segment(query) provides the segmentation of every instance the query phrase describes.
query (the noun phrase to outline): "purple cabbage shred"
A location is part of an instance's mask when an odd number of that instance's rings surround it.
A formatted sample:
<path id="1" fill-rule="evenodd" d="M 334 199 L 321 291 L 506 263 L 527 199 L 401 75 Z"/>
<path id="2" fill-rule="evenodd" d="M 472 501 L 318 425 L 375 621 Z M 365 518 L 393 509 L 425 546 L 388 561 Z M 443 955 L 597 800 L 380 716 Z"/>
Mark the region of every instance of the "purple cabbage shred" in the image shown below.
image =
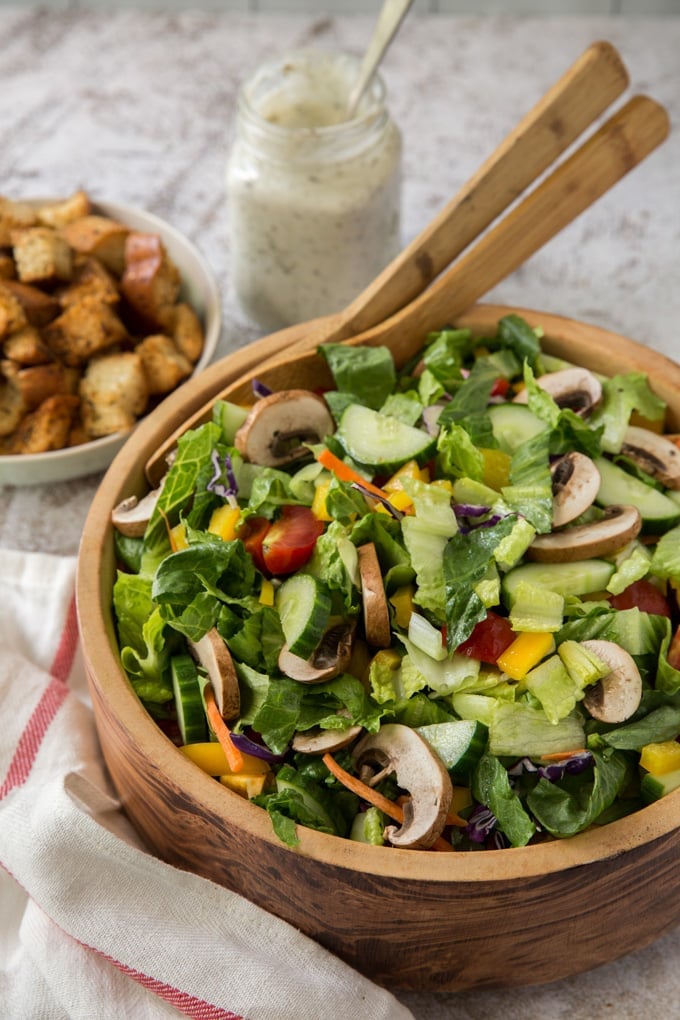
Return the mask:
<path id="1" fill-rule="evenodd" d="M 484 843 L 495 828 L 497 820 L 494 814 L 485 805 L 476 805 L 471 813 L 466 826 L 463 831 L 471 841 L 478 843 Z"/>
<path id="2" fill-rule="evenodd" d="M 257 379 L 253 379 L 251 384 L 253 392 L 257 397 L 263 398 L 270 395 L 273 392 L 271 388 Z"/>
<path id="3" fill-rule="evenodd" d="M 579 774 L 593 765 L 593 754 L 589 751 L 584 751 L 575 754 L 564 760 L 541 766 L 537 770 L 540 778 L 544 778 L 552 782 L 560 781 L 565 775 L 575 775 Z"/>
<path id="4" fill-rule="evenodd" d="M 211 461 L 213 468 L 213 475 L 207 484 L 206 488 L 235 506 L 238 491 L 238 487 L 230 455 L 227 452 L 221 462 L 217 449 L 213 449 L 211 456 Z"/>

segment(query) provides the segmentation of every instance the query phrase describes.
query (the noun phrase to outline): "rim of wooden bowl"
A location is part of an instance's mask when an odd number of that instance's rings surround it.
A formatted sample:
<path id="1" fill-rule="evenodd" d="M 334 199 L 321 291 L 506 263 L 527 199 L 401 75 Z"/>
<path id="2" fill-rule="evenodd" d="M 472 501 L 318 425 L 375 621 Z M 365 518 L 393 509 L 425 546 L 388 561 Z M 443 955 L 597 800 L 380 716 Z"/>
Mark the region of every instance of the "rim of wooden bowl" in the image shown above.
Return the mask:
<path id="1" fill-rule="evenodd" d="M 272 829 L 268 814 L 206 776 L 171 743 L 141 705 L 121 668 L 117 655 L 110 602 L 114 573 L 111 510 L 124 496 L 145 491 L 144 464 L 158 445 L 191 411 L 222 388 L 227 356 L 187 383 L 139 425 L 110 467 L 95 496 L 83 532 L 77 572 L 77 605 L 86 668 L 98 695 L 126 729 L 129 739 L 143 749 L 148 761 L 195 802 L 251 835 L 282 848 Z M 300 844 L 293 852 L 335 866 L 386 877 L 433 882 L 503 882 L 556 872 L 614 858 L 663 837 L 680 827 L 680 790 L 624 818 L 565 840 L 481 853 L 435 854 L 364 845 L 298 826 Z M 680 431 L 680 366 L 663 355 L 621 335 L 565 317 L 522 308 L 480 304 L 464 315 L 456 317 L 456 325 L 468 326 L 478 333 L 493 331 L 500 317 L 513 311 L 545 331 L 545 350 L 603 373 L 641 371 L 649 374 L 656 392 L 669 404 L 671 428 Z"/>

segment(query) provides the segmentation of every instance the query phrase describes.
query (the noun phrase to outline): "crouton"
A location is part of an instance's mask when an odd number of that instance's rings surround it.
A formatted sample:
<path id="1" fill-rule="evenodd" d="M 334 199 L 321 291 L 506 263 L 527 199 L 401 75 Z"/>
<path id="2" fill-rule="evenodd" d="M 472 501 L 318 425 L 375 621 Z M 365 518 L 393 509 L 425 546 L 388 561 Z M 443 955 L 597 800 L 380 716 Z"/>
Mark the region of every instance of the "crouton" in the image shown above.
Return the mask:
<path id="1" fill-rule="evenodd" d="M 120 297 L 115 277 L 96 257 L 77 254 L 74 260 L 73 276 L 69 285 L 56 291 L 55 295 L 61 307 L 67 307 L 80 301 L 85 297 L 92 297 L 109 305 L 118 305 Z"/>
<path id="2" fill-rule="evenodd" d="M 90 214 L 66 224 L 61 231 L 62 236 L 74 251 L 95 256 L 117 277 L 121 276 L 125 267 L 125 242 L 129 232 L 129 228 L 108 217 L 95 214 Z"/>
<path id="3" fill-rule="evenodd" d="M 131 259 L 126 258 L 126 265 L 120 284 L 122 293 L 132 307 L 151 327 L 165 331 L 171 328 L 174 317 L 174 307 L 178 299 L 180 286 L 180 273 L 167 253 L 161 241 L 157 239 L 150 248 L 153 253 L 144 258 L 135 257 L 135 253 L 139 251 L 139 235 L 131 234 L 126 247 L 132 254 Z M 152 235 L 145 235 L 143 244 L 147 245 Z"/>
<path id="4" fill-rule="evenodd" d="M 53 360 L 52 354 L 42 339 L 39 331 L 35 326 L 28 325 L 5 338 L 2 348 L 4 356 L 20 366 L 38 365 L 47 363 Z"/>
<path id="5" fill-rule="evenodd" d="M 10 361 L 6 360 L 0 363 L 0 369 L 5 378 L 13 384 L 19 392 L 27 411 L 33 411 L 48 397 L 56 394 L 71 393 L 75 392 L 72 381 L 66 370 L 56 362 L 40 365 L 21 367 Z"/>
<path id="6" fill-rule="evenodd" d="M 0 297 L 3 293 L 12 295 L 19 303 L 23 309 L 27 321 L 32 325 L 40 327 L 45 325 L 57 316 L 61 309 L 59 302 L 50 294 L 33 285 L 14 280 L 0 280 Z"/>
<path id="7" fill-rule="evenodd" d="M 0 252 L 0 280 L 11 280 L 16 278 L 16 268 L 13 257 L 9 254 L 5 252 Z"/>
<path id="8" fill-rule="evenodd" d="M 192 307 L 183 301 L 176 305 L 172 333 L 173 339 L 178 349 L 193 363 L 198 360 L 202 352 L 204 344 L 204 332 L 200 319 Z"/>
<path id="9" fill-rule="evenodd" d="M 141 359 L 148 385 L 150 395 L 163 395 L 171 391 L 184 379 L 190 375 L 193 367 L 189 359 L 179 351 L 170 337 L 162 334 L 153 334 L 148 336 L 138 344 L 135 349 Z"/>
<path id="10" fill-rule="evenodd" d="M 111 306 L 95 299 L 87 298 L 66 308 L 58 318 L 43 329 L 43 336 L 51 351 L 68 366 L 76 367 L 82 365 L 92 357 L 118 344 L 126 338 L 127 333 L 123 324 Z"/>
<path id="11" fill-rule="evenodd" d="M 8 437 L 17 429 L 26 411 L 20 392 L 11 380 L 0 376 L 0 437 Z"/>
<path id="12" fill-rule="evenodd" d="M 51 228 L 39 226 L 13 230 L 11 234 L 13 253 L 19 280 L 26 283 L 49 283 L 69 280 L 72 272 L 72 252 L 64 238 Z"/>
<path id="13" fill-rule="evenodd" d="M 82 402 L 81 413 L 84 426 L 90 438 L 126 431 L 132 428 L 138 418 L 146 409 L 149 395 L 147 382 L 141 359 L 135 351 L 106 354 L 91 360 L 80 382 L 79 393 Z"/>
<path id="14" fill-rule="evenodd" d="M 0 247 L 10 247 L 12 243 L 11 238 L 12 231 L 18 228 L 35 226 L 38 222 L 36 212 L 33 206 L 28 203 L 16 201 L 0 196 Z"/>
<path id="15" fill-rule="evenodd" d="M 23 309 L 19 301 L 8 291 L 0 284 L 0 339 L 1 339 L 13 333 L 27 325 L 27 318 Z"/>
<path id="16" fill-rule="evenodd" d="M 78 190 L 68 198 L 52 203 L 39 206 L 36 212 L 38 222 L 43 225 L 58 229 L 63 227 L 77 219 L 87 216 L 91 211 L 91 204 L 88 196 L 83 190 Z"/>
<path id="17" fill-rule="evenodd" d="M 77 412 L 79 404 L 79 397 L 69 394 L 57 394 L 46 398 L 36 409 L 24 417 L 16 430 L 7 440 L 6 452 L 10 454 L 35 454 L 63 448 L 67 442 L 73 420 Z"/>

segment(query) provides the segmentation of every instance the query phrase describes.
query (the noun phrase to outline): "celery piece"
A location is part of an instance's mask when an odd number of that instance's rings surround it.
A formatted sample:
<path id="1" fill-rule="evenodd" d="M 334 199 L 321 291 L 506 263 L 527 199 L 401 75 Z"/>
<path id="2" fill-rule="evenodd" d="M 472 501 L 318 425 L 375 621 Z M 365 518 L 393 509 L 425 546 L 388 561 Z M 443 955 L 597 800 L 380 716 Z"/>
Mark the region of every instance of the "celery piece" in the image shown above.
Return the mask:
<path id="1" fill-rule="evenodd" d="M 565 667 L 559 655 L 552 655 L 529 672 L 523 680 L 527 689 L 540 703 L 546 716 L 551 723 L 556 724 L 571 713 L 581 695 L 581 688 L 574 680 Z"/>
<path id="2" fill-rule="evenodd" d="M 586 686 L 595 682 L 608 674 L 611 668 L 596 656 L 580 642 L 573 640 L 566 640 L 559 645 L 557 651 L 567 671 L 578 688 L 582 690 Z"/>

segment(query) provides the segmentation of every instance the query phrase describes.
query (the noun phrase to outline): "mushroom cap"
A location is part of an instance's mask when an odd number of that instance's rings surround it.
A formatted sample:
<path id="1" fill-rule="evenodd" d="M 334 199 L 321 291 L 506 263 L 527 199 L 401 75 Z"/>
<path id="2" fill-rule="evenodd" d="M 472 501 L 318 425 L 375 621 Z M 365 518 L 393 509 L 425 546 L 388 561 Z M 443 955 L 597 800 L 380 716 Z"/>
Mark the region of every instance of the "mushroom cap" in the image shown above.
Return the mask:
<path id="1" fill-rule="evenodd" d="M 362 726 L 354 725 L 343 730 L 331 729 L 316 729 L 301 733 L 296 733 L 292 741 L 292 749 L 297 752 L 316 755 L 320 755 L 342 749 L 352 743 L 362 731 Z"/>
<path id="2" fill-rule="evenodd" d="M 323 398 L 308 390 L 290 389 L 276 392 L 260 399 L 253 407 L 235 435 L 234 444 L 244 458 L 252 463 L 275 467 L 288 464 L 307 454 L 305 443 L 322 441 L 324 437 L 334 431 L 333 419 Z"/>
<path id="3" fill-rule="evenodd" d="M 653 477 L 669 488 L 676 490 L 680 489 L 680 448 L 666 437 L 655 433 L 650 430 L 636 426 L 629 426 L 626 430 L 620 452 Z"/>
<path id="4" fill-rule="evenodd" d="M 600 382 L 594 374 L 585 368 L 573 367 L 542 375 L 536 379 L 537 385 L 552 396 L 558 406 L 570 409 L 582 416 L 588 416 L 601 400 L 602 392 L 602 387 Z M 528 403 L 528 390 L 522 390 L 513 400 L 518 403 Z"/>
<path id="5" fill-rule="evenodd" d="M 639 534 L 642 524 L 640 512 L 636 507 L 629 505 L 611 505 L 605 509 L 603 516 L 600 520 L 536 536 L 526 554 L 528 559 L 543 562 L 567 562 L 592 558 L 610 556 L 622 548 Z"/>
<path id="6" fill-rule="evenodd" d="M 404 819 L 401 827 L 391 825 L 386 827 L 385 836 L 394 847 L 424 849 L 431 847 L 443 831 L 453 795 L 451 780 L 441 760 L 420 735 L 410 727 L 394 722 L 382 726 L 377 733 L 368 734 L 357 744 L 352 753 L 356 768 L 372 764 L 380 766 L 380 776 L 393 773 L 400 788 L 407 790 L 410 796 L 404 805 Z"/>
<path id="7" fill-rule="evenodd" d="M 308 684 L 321 683 L 338 675 L 347 669 L 351 658 L 355 621 L 332 622 L 326 629 L 319 643 L 309 658 L 305 659 L 290 652 L 287 643 L 282 647 L 278 660 L 279 669 L 287 676 L 300 682 Z"/>
<path id="8" fill-rule="evenodd" d="M 588 509 L 594 502 L 600 486 L 600 474 L 592 459 L 577 451 L 571 451 L 558 459 L 551 467 L 553 495 L 553 527 L 560 527 L 574 520 Z"/>
<path id="9" fill-rule="evenodd" d="M 111 518 L 113 526 L 122 534 L 128 537 L 139 537 L 143 536 L 158 500 L 162 487 L 162 483 L 157 488 L 149 492 L 141 500 L 134 496 L 129 497 L 117 505 L 112 511 Z"/>
<path id="10" fill-rule="evenodd" d="M 633 715 L 639 706 L 642 694 L 642 681 L 637 665 L 630 654 L 617 643 L 604 640 L 592 639 L 581 642 L 583 646 L 610 667 L 609 673 L 586 689 L 583 703 L 592 717 L 601 722 L 608 723 L 617 723 L 625 721 Z"/>
<path id="11" fill-rule="evenodd" d="M 188 641 L 190 650 L 199 663 L 205 668 L 214 691 L 216 703 L 221 714 L 225 720 L 235 719 L 240 713 L 240 693 L 237 675 L 231 655 L 223 639 L 214 626 L 198 642 Z"/>
<path id="12" fill-rule="evenodd" d="M 364 624 L 366 639 L 371 646 L 379 648 L 388 648 L 391 643 L 391 630 L 389 610 L 382 574 L 374 543 L 366 543 L 358 548 Z"/>

